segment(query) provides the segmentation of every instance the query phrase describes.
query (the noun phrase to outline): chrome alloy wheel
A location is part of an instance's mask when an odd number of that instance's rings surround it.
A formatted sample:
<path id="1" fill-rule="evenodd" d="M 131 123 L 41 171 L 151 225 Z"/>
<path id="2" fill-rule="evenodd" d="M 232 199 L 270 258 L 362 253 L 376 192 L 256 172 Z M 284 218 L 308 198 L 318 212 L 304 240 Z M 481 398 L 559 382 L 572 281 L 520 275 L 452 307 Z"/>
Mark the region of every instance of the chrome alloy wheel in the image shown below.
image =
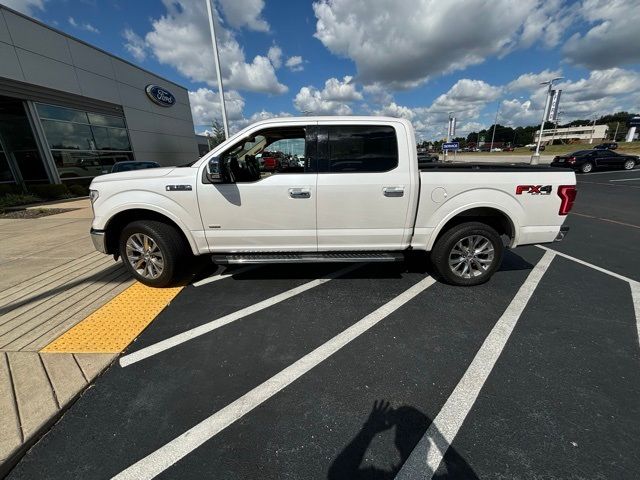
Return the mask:
<path id="1" fill-rule="evenodd" d="M 148 279 L 156 279 L 161 275 L 164 268 L 164 260 L 162 252 L 156 242 L 148 235 L 141 233 L 134 233 L 126 240 L 126 253 L 127 259 L 133 269 L 141 276 Z"/>
<path id="2" fill-rule="evenodd" d="M 452 249 L 449 255 L 449 265 L 452 272 L 458 276 L 467 279 L 480 276 L 490 267 L 494 259 L 494 249 L 491 241 L 482 235 L 470 235 L 459 240 Z"/>
<path id="3" fill-rule="evenodd" d="M 624 169 L 627 170 L 632 170 L 635 166 L 635 161 L 633 160 L 626 160 L 624 164 Z"/>

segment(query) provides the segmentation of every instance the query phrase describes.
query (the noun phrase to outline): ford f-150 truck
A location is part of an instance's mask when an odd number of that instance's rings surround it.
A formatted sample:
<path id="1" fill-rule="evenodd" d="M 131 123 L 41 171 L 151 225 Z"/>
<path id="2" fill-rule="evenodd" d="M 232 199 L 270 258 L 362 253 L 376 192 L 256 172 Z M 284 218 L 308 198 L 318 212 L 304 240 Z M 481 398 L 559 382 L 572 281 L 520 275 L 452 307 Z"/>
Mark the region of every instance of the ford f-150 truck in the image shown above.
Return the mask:
<path id="1" fill-rule="evenodd" d="M 247 263 L 397 261 L 409 250 L 429 251 L 432 262 L 441 279 L 455 285 L 475 285 L 487 281 L 500 265 L 505 247 L 561 240 L 565 233 L 563 223 L 576 195 L 575 173 L 564 169 L 524 165 L 428 164 L 419 168 L 413 127 L 407 120 L 381 117 L 307 117 L 270 119 L 249 126 L 189 166 L 150 169 L 97 176 L 90 187 L 94 216 L 91 235 L 97 250 L 122 258 L 127 269 L 143 284 L 160 287 L 173 283 L 188 256 L 209 254 L 219 264 Z M 267 168 L 255 157 L 265 151 L 300 155 L 305 161 L 278 169 Z"/>

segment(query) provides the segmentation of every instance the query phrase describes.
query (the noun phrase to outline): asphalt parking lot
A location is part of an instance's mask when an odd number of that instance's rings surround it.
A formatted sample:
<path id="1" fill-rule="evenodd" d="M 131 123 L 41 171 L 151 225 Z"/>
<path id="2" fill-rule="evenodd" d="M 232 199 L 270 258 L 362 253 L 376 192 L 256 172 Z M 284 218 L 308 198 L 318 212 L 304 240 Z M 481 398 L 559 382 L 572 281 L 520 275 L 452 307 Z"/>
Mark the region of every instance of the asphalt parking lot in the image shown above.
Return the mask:
<path id="1" fill-rule="evenodd" d="M 221 278 L 213 267 L 202 272 L 197 282 L 185 287 L 121 357 L 76 403 L 12 471 L 8 478 L 278 478 L 378 479 L 457 478 L 640 478 L 640 394 L 640 170 L 628 172 L 600 172 L 579 177 L 578 200 L 567 222 L 571 229 L 565 241 L 542 248 L 531 246 L 509 251 L 501 269 L 487 285 L 457 289 L 434 281 L 425 264 L 299 265 L 233 269 Z"/>

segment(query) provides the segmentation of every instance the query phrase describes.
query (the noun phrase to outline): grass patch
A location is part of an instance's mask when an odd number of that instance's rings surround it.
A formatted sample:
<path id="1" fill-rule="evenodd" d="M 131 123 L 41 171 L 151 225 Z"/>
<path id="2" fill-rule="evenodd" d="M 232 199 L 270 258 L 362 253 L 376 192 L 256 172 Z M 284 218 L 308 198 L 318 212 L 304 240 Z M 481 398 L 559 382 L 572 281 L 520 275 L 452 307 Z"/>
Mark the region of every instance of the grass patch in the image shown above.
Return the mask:
<path id="1" fill-rule="evenodd" d="M 7 208 L 9 208 L 28 204 L 35 203 L 41 201 L 41 198 L 31 194 L 16 194 L 10 193 L 0 197 L 0 213 L 4 213 Z"/>

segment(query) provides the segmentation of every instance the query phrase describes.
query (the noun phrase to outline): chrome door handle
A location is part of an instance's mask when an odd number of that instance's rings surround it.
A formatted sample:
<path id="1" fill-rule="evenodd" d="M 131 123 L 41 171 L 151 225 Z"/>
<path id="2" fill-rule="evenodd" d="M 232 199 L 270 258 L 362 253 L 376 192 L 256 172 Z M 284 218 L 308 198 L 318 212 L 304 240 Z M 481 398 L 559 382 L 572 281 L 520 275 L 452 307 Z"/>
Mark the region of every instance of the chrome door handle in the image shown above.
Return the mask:
<path id="1" fill-rule="evenodd" d="M 402 197 L 404 194 L 404 187 L 390 186 L 382 188 L 384 196 L 389 197 Z"/>
<path id="2" fill-rule="evenodd" d="M 290 188 L 289 190 L 289 194 L 290 198 L 299 199 L 305 198 L 309 198 L 311 197 L 311 193 L 309 189 L 299 188 Z"/>

